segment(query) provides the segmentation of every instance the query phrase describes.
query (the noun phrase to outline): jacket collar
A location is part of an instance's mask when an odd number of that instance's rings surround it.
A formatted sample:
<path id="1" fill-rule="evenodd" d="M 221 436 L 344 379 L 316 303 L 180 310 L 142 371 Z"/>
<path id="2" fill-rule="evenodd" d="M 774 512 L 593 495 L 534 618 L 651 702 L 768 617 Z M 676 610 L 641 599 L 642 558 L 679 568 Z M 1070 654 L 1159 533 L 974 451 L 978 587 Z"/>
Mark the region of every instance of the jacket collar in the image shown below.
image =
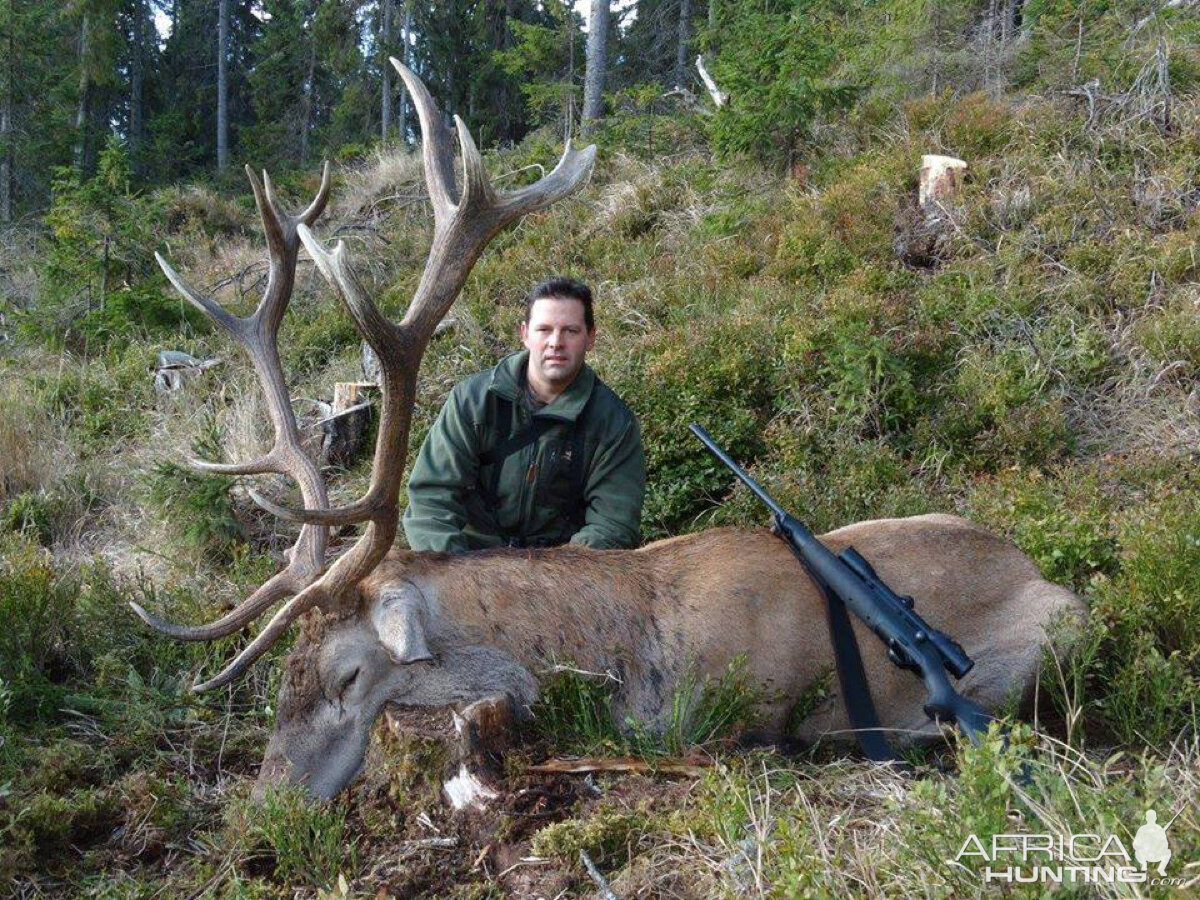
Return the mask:
<path id="1" fill-rule="evenodd" d="M 574 422 L 587 404 L 595 384 L 596 377 L 592 369 L 585 363 L 573 382 L 551 403 L 536 412 L 534 416 L 544 416 Z M 515 403 L 525 388 L 529 350 L 522 350 L 503 359 L 493 370 L 488 390 Z"/>

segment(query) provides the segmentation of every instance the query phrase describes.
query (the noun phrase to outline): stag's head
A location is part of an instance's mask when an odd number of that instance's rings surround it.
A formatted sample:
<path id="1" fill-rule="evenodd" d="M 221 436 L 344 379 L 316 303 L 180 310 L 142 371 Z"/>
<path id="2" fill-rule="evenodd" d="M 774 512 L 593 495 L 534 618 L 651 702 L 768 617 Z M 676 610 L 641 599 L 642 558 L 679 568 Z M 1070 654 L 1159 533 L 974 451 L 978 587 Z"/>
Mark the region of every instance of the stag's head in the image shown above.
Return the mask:
<path id="1" fill-rule="evenodd" d="M 230 613 L 204 626 L 168 624 L 134 604 L 134 609 L 148 624 L 183 640 L 211 640 L 240 630 L 285 599 L 266 625 L 219 674 L 193 687 L 199 692 L 223 686 L 239 676 L 304 614 L 310 617 L 288 661 L 260 783 L 280 778 L 300 781 L 320 796 L 332 796 L 346 785 L 360 766 L 372 723 L 388 700 L 414 705 L 441 705 L 502 689 L 522 703 L 532 699 L 532 678 L 500 651 L 456 642 L 452 627 L 431 628 L 419 591 L 403 589 L 360 592 L 358 587 L 385 557 L 397 533 L 398 503 L 420 362 L 435 329 L 452 305 L 476 260 L 496 233 L 525 214 L 547 206 L 579 188 L 591 170 L 596 148 L 575 151 L 569 143 L 557 167 L 538 182 L 510 193 L 494 190 L 466 125 L 455 117 L 462 177 L 455 175 L 453 138 L 421 80 L 392 59 L 414 100 L 422 129 L 425 178 L 434 218 L 433 240 L 421 281 L 401 322 L 387 320 L 353 274 L 344 242 L 328 251 L 309 230 L 326 206 L 330 188 L 328 163 L 316 199 L 300 214 L 284 213 L 265 172 L 261 182 L 247 169 L 267 241 L 271 273 L 261 301 L 252 315 L 238 318 L 187 284 L 161 256 L 157 259 L 174 286 L 245 350 L 260 379 L 274 428 L 274 446 L 259 460 L 228 464 L 191 460 L 199 471 L 229 475 L 284 474 L 298 483 L 304 506 L 290 509 L 251 491 L 256 503 L 281 518 L 303 525 L 285 567 Z M 277 349 L 278 328 L 289 302 L 301 243 L 335 291 L 380 362 L 380 416 L 371 482 L 362 498 L 342 508 L 330 508 L 322 474 L 304 451 Z M 365 525 L 359 540 L 326 566 L 328 526 Z"/>

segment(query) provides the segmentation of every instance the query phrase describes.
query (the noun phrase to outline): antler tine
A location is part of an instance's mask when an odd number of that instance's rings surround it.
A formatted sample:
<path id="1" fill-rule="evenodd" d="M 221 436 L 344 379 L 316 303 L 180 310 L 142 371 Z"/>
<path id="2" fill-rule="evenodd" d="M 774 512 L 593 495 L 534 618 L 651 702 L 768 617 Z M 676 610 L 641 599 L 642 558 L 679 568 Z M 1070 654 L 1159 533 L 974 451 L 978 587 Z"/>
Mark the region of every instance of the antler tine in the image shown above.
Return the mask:
<path id="1" fill-rule="evenodd" d="M 251 186 L 256 205 L 271 255 L 273 259 L 285 255 L 287 251 L 287 241 L 285 236 L 283 219 L 274 203 L 273 191 L 265 194 L 263 184 L 248 163 L 244 168 Z M 270 185 L 269 177 L 264 169 L 263 177 L 267 185 Z"/>
<path id="2" fill-rule="evenodd" d="M 327 251 L 309 228 L 302 224 L 297 227 L 298 237 L 324 277 L 335 286 L 344 305 L 370 346 L 378 354 L 397 340 L 397 329 L 381 312 L 363 288 L 348 263 L 345 242 L 340 240 L 332 251 Z"/>
<path id="3" fill-rule="evenodd" d="M 204 474 L 214 474 L 234 476 L 279 473 L 279 463 L 273 454 L 270 453 L 258 459 L 242 463 L 216 463 L 211 461 L 195 458 L 190 458 L 186 461 L 188 466 L 194 471 Z"/>
<path id="4" fill-rule="evenodd" d="M 577 190 L 591 173 L 597 149 L 594 144 L 577 151 L 568 139 L 562 156 L 554 169 L 534 184 L 509 192 L 502 192 L 498 203 L 505 209 L 505 218 L 515 218 L 534 210 L 551 204 Z"/>
<path id="5" fill-rule="evenodd" d="M 372 489 L 358 501 L 345 506 L 333 508 L 294 508 L 280 505 L 251 489 L 248 493 L 251 499 L 261 508 L 280 519 L 291 522 L 311 525 L 334 526 L 357 524 L 371 519 L 378 511 L 380 504 Z"/>
<path id="6" fill-rule="evenodd" d="M 281 607 L 253 640 L 228 664 L 215 676 L 207 681 L 194 684 L 191 689 L 195 693 L 201 693 L 221 687 L 233 681 L 274 644 L 298 617 L 320 602 L 325 594 L 322 580 L 311 584 Z"/>
<path id="7" fill-rule="evenodd" d="M 168 279 L 180 294 L 194 306 L 200 310 L 213 322 L 239 341 L 242 339 L 243 327 L 241 321 L 214 301 L 202 295 L 188 284 L 160 253 L 154 252 L 154 258 Z"/>
<path id="8" fill-rule="evenodd" d="M 244 627 L 281 599 L 296 594 L 304 585 L 297 585 L 296 575 L 289 568 L 280 571 L 234 609 L 213 622 L 198 626 L 177 625 L 150 614 L 138 603 L 130 601 L 130 605 L 140 618 L 153 628 L 176 639 L 190 641 L 208 641 L 224 637 Z"/>
<path id="9" fill-rule="evenodd" d="M 323 212 L 329 199 L 331 188 L 331 166 L 329 160 L 324 160 L 322 176 L 318 191 L 312 202 L 301 213 L 296 216 L 297 222 L 310 227 Z"/>
<path id="10" fill-rule="evenodd" d="M 448 130 L 445 126 L 441 114 L 425 86 L 415 74 L 396 58 L 390 57 L 390 62 L 404 81 L 417 110 L 422 134 L 422 150 L 426 181 L 435 216 L 435 223 L 444 223 L 453 213 L 458 201 L 453 165 L 453 151 Z"/>
<path id="11" fill-rule="evenodd" d="M 471 210 L 477 207 L 487 208 L 496 205 L 496 196 L 484 167 L 481 155 L 467 126 L 459 116 L 455 115 L 454 120 L 460 147 L 463 178 L 462 194 L 458 205 L 460 211 Z"/>

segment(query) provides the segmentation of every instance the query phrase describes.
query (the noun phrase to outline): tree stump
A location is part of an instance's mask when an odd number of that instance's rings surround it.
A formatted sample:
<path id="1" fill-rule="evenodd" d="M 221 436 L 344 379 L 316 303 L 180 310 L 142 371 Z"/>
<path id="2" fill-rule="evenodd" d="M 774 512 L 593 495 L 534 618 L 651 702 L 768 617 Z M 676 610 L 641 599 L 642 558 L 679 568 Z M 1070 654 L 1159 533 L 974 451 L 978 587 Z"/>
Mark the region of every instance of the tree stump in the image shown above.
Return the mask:
<path id="1" fill-rule="evenodd" d="M 333 401 L 330 414 L 315 424 L 323 434 L 321 453 L 322 464 L 347 468 L 357 459 L 365 445 L 370 426 L 372 410 L 371 393 L 378 388 L 373 382 L 340 382 L 335 384 Z"/>
<path id="2" fill-rule="evenodd" d="M 512 702 L 507 694 L 496 694 L 470 703 L 436 708 L 407 707 L 390 704 L 384 709 L 387 727 L 395 736 L 413 735 L 445 741 L 451 748 L 442 791 L 447 801 L 456 811 L 471 809 L 481 810 L 501 795 L 497 787 L 503 771 L 503 754 L 517 743 L 517 722 Z"/>
<path id="3" fill-rule="evenodd" d="M 927 215 L 939 215 L 943 206 L 949 204 L 957 194 L 967 165 L 965 161 L 947 156 L 929 154 L 923 156 L 920 173 L 918 204 Z"/>

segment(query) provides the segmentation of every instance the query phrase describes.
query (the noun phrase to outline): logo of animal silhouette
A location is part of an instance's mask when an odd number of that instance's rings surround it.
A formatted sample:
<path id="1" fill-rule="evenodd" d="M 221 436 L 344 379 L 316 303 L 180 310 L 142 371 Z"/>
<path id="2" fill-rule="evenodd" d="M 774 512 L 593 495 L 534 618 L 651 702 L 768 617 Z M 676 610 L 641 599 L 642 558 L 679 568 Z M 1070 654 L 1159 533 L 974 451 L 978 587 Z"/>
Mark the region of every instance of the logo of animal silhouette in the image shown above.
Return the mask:
<path id="1" fill-rule="evenodd" d="M 1157 871 L 1159 875 L 1166 875 L 1166 867 L 1172 855 L 1168 842 L 1166 831 L 1174 821 L 1174 816 L 1165 827 L 1157 824 L 1157 812 L 1151 808 L 1145 812 L 1145 823 L 1136 832 L 1133 843 L 1134 855 L 1144 871 L 1150 863 L 1158 863 Z"/>

